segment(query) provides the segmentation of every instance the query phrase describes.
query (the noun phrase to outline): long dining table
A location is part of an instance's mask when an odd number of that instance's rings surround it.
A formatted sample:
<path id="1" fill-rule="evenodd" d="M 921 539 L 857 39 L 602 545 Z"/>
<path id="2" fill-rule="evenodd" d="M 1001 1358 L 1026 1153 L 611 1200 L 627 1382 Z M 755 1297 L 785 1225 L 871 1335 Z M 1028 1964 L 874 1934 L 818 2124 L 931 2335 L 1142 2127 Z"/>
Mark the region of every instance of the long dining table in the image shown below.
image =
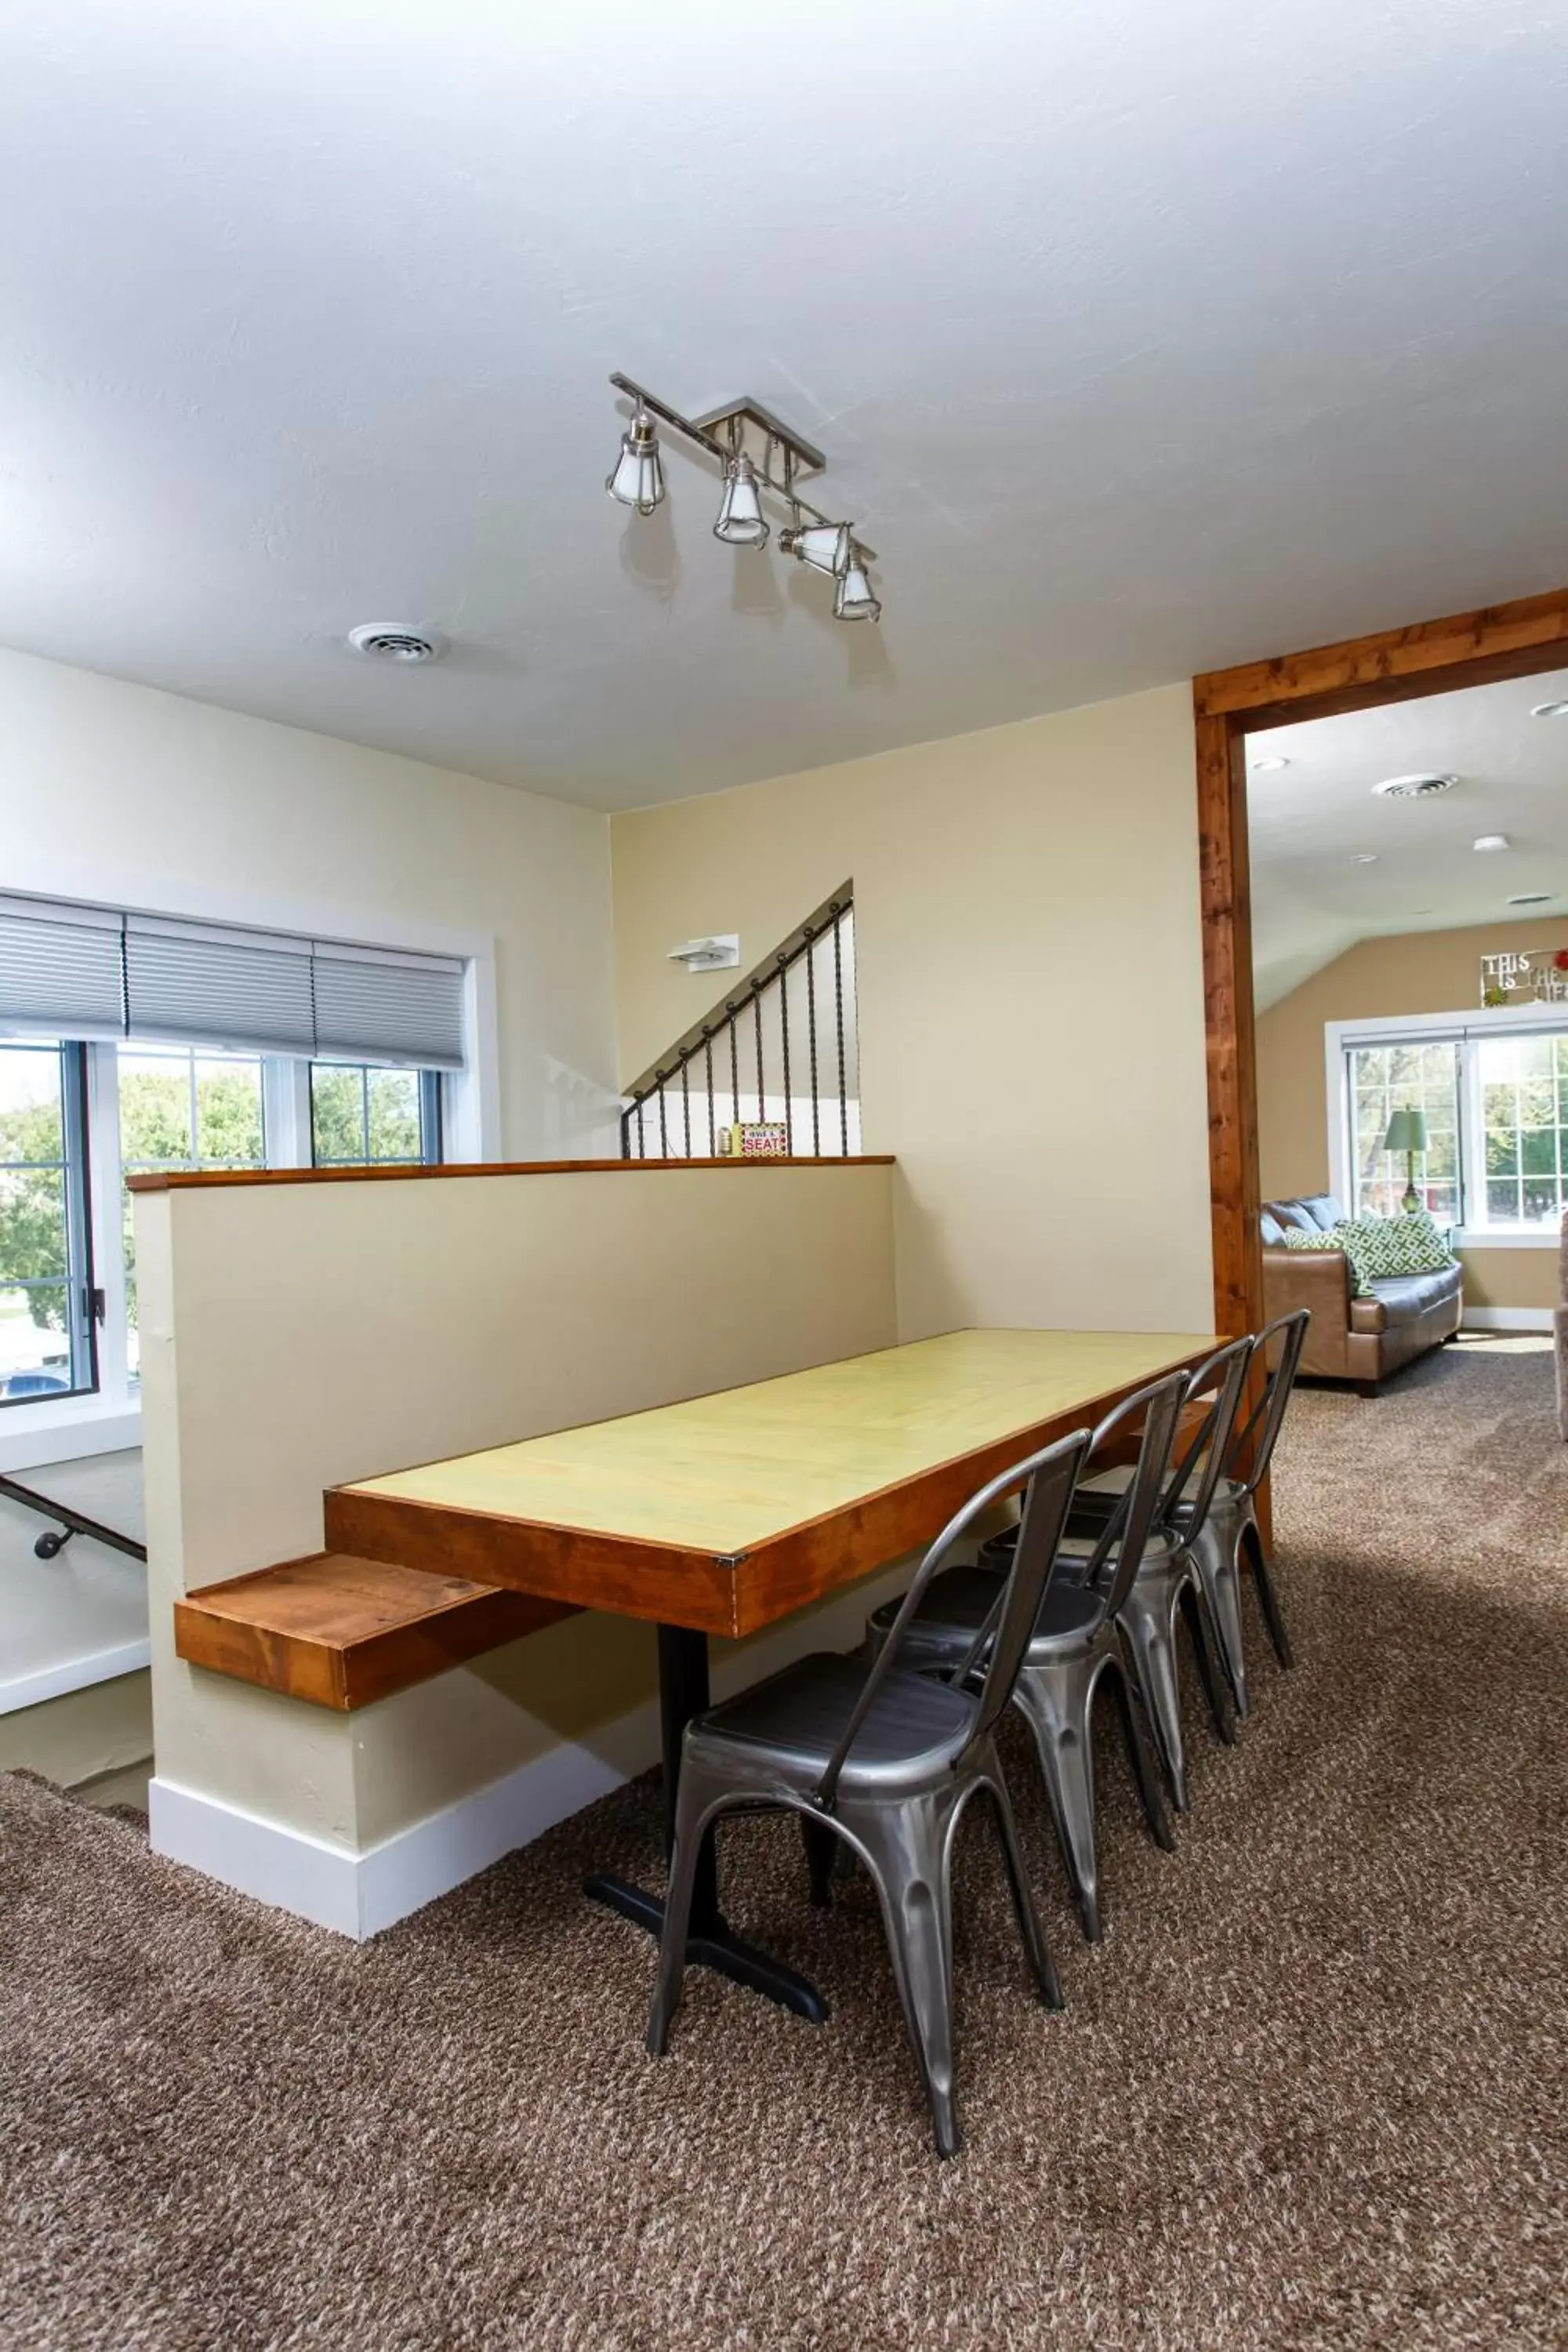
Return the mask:
<path id="1" fill-rule="evenodd" d="M 667 1832 L 670 1834 L 685 1725 L 710 1704 L 708 1636 L 745 1637 L 842 1590 L 930 1540 L 978 1486 L 1067 1432 L 1092 1423 L 1147 1381 L 1202 1360 L 1217 1343 L 1210 1335 L 985 1328 L 959 1330 L 671 1404 L 376 1476 L 330 1490 L 325 1499 L 326 1538 L 332 1549 L 654 1622 L 657 1625 Z M 826 2007 L 812 1982 L 730 1929 L 721 1909 L 712 1838 L 700 1865 L 688 1956 L 817 2021 Z M 656 1934 L 662 1927 L 663 1900 L 606 1871 L 588 1879 L 585 1892 Z"/>

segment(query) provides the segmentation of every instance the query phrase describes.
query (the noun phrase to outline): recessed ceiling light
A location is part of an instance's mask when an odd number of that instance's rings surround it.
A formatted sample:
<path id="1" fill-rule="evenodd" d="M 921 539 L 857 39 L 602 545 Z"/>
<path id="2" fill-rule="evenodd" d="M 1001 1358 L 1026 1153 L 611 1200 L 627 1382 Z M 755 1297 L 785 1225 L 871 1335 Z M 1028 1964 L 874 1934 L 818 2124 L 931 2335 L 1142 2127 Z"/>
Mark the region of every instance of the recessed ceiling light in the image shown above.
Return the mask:
<path id="1" fill-rule="evenodd" d="M 1269 755 L 1254 759 L 1250 763 L 1253 772 L 1273 772 L 1282 770 L 1290 764 L 1289 758 L 1283 755 Z"/>
<path id="2" fill-rule="evenodd" d="M 1418 772 L 1385 779 L 1372 787 L 1375 795 L 1391 798 L 1430 797 L 1451 790 L 1458 781 L 1457 774 L 1435 772 Z"/>
<path id="3" fill-rule="evenodd" d="M 1568 699 L 1549 701 L 1531 708 L 1531 716 L 1542 719 L 1568 719 Z"/>
<path id="4" fill-rule="evenodd" d="M 1510 897 L 1506 903 L 1511 907 L 1533 906 L 1551 902 L 1556 894 L 1542 892 L 1529 892 Z"/>
<path id="5" fill-rule="evenodd" d="M 1350 862 L 1359 866 L 1364 866 L 1378 862 L 1378 855 L 1374 853 L 1358 853 L 1352 856 Z"/>
<path id="6" fill-rule="evenodd" d="M 426 664 L 437 660 L 446 650 L 445 640 L 433 633 L 401 624 L 359 625 L 349 633 L 347 643 L 356 652 L 371 659 L 407 666 Z"/>
<path id="7" fill-rule="evenodd" d="M 1510 845 L 1510 837 L 1505 834 L 1488 834 L 1475 838 L 1472 848 L 1477 852 L 1497 852 L 1508 850 Z"/>

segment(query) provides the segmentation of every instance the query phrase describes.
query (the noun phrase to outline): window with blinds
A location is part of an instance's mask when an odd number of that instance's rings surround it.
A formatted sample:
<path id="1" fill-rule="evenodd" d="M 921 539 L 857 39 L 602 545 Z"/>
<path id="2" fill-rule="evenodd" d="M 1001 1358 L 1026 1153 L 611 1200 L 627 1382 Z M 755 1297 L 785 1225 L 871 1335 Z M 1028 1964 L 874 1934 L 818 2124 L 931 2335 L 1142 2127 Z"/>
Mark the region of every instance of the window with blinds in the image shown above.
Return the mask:
<path id="1" fill-rule="evenodd" d="M 461 1071 L 465 1064 L 463 1016 L 464 968 L 460 961 L 0 896 L 0 1036 L 174 1042 L 275 1055 Z"/>

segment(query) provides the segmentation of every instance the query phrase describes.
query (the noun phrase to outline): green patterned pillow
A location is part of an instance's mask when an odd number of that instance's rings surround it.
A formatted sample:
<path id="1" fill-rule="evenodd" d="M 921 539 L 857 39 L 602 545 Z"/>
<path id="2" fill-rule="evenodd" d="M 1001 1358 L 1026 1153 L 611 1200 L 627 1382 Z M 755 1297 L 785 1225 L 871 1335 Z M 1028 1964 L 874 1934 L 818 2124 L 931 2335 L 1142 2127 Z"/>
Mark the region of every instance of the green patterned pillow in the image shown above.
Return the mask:
<path id="1" fill-rule="evenodd" d="M 1334 1227 L 1334 1236 L 1340 1241 L 1363 1283 L 1445 1270 L 1457 1261 L 1427 1212 L 1420 1211 L 1390 1218 L 1364 1217 Z"/>
<path id="2" fill-rule="evenodd" d="M 1293 1227 L 1285 1228 L 1284 1244 L 1288 1251 L 1319 1253 L 1343 1253 L 1347 1259 L 1350 1290 L 1352 1297 L 1366 1296 L 1367 1285 L 1361 1274 L 1356 1258 L 1346 1247 L 1342 1236 L 1347 1228 L 1342 1225 L 1330 1230 L 1308 1230 Z"/>

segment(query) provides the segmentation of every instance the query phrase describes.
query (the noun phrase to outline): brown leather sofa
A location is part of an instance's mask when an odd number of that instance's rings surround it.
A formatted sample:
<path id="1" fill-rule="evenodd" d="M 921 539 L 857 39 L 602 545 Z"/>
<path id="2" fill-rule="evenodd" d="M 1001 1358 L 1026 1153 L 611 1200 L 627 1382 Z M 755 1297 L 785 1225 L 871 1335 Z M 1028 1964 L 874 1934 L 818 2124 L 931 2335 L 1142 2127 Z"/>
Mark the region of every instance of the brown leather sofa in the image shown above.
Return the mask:
<path id="1" fill-rule="evenodd" d="M 1264 1202 L 1261 1221 L 1266 1310 L 1269 1319 L 1305 1306 L 1311 1314 L 1300 1370 L 1306 1375 L 1356 1381 L 1363 1395 L 1374 1395 L 1383 1378 L 1458 1332 L 1463 1312 L 1462 1269 L 1457 1265 L 1438 1272 L 1375 1281 L 1370 1297 L 1352 1297 L 1348 1262 L 1342 1252 L 1294 1252 L 1284 1244 L 1284 1229 L 1290 1225 L 1324 1232 L 1342 1221 L 1344 1212 L 1331 1194 Z"/>

